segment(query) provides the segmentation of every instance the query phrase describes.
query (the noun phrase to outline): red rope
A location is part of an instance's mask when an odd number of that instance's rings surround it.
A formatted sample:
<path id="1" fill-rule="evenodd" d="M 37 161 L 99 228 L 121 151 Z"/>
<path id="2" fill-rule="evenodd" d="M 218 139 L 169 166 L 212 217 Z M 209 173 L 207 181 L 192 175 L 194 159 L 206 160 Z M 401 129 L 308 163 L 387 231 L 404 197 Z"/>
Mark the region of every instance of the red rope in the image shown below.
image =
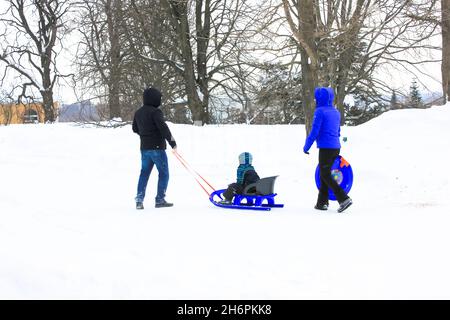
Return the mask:
<path id="1" fill-rule="evenodd" d="M 199 173 L 192 169 L 190 165 L 186 162 L 176 150 L 172 150 L 174 155 L 193 177 L 200 186 L 205 192 L 208 196 L 215 190 Z M 197 178 L 197 176 L 201 178 L 212 190 L 211 192 L 208 192 L 205 187 Z M 195 172 L 195 176 L 194 174 Z"/>
<path id="2" fill-rule="evenodd" d="M 181 158 L 177 152 L 174 152 L 174 153 L 176 157 L 180 162 L 188 171 L 194 178 L 196 181 L 205 192 L 208 196 L 210 196 L 210 192 L 207 191 L 205 187 L 197 178 L 193 173 L 192 170 L 184 159 Z M 203 177 L 202 179 L 204 180 Z"/>
<path id="3" fill-rule="evenodd" d="M 191 167 L 191 171 L 192 169 L 198 177 L 199 176 L 213 191 L 217 190 L 205 179 L 196 171 L 193 169 L 192 168 L 182 156 L 176 151 L 175 150 L 176 155 L 184 162 L 190 167 Z"/>

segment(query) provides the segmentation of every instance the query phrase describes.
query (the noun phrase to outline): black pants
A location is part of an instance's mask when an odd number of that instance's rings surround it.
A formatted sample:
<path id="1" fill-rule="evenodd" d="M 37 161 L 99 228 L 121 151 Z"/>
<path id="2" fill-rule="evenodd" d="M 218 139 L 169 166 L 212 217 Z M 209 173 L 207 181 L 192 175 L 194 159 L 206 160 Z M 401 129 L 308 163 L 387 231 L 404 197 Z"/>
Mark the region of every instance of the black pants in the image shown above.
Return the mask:
<path id="1" fill-rule="evenodd" d="M 236 183 L 233 183 L 228 186 L 228 188 L 223 192 L 222 196 L 223 195 L 225 199 L 231 201 L 233 198 L 235 194 L 242 194 L 243 190 L 244 190 L 244 186 L 240 184 Z"/>
<path id="2" fill-rule="evenodd" d="M 331 189 L 336 197 L 337 201 L 340 203 L 347 199 L 349 197 L 345 192 L 339 185 L 331 176 L 331 168 L 333 163 L 335 159 L 340 153 L 340 149 L 326 149 L 321 148 L 319 151 L 320 181 L 321 183 L 317 204 L 320 205 L 327 204 L 328 202 L 329 193 L 328 190 Z"/>

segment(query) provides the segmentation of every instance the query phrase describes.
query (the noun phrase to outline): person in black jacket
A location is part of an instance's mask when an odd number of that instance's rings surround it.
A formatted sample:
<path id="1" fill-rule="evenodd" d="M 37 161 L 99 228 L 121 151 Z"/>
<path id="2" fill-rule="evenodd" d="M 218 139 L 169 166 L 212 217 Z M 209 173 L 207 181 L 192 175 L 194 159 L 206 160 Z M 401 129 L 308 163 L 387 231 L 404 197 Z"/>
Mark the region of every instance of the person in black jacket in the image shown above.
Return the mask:
<path id="1" fill-rule="evenodd" d="M 260 178 L 252 165 L 252 157 L 251 153 L 247 152 L 243 152 L 238 156 L 239 164 L 237 171 L 237 176 L 236 183 L 231 183 L 228 187 L 223 193 L 224 199 L 219 203 L 224 204 L 231 204 L 233 199 L 234 195 L 238 194 L 242 194 L 245 187 L 260 180 Z M 255 190 L 249 190 L 251 192 Z"/>
<path id="2" fill-rule="evenodd" d="M 172 203 L 168 203 L 165 199 L 165 195 L 168 184 L 169 177 L 168 162 L 166 152 L 166 139 L 172 148 L 176 150 L 176 142 L 164 120 L 163 114 L 160 108 L 162 95 L 160 91 L 154 88 L 146 88 L 143 94 L 143 106 L 136 111 L 133 119 L 132 130 L 140 136 L 141 164 L 141 170 L 137 190 L 137 195 L 135 199 L 137 209 L 143 209 L 143 203 L 149 176 L 155 164 L 159 174 L 158 181 L 157 194 L 155 198 L 155 208 L 174 206 Z"/>

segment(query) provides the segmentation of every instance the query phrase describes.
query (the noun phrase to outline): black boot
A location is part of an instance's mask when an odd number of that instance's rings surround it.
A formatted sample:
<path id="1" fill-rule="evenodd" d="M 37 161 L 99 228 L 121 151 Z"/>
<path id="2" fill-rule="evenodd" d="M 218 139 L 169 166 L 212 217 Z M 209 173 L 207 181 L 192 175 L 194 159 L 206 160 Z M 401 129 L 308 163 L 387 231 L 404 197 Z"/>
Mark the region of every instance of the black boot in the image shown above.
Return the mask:
<path id="1" fill-rule="evenodd" d="M 165 200 L 164 199 L 160 201 L 157 201 L 155 204 L 155 208 L 170 207 L 174 206 L 173 205 L 173 203 L 169 203 Z"/>
<path id="2" fill-rule="evenodd" d="M 324 204 L 320 205 L 321 204 L 316 204 L 314 208 L 318 210 L 326 211 L 328 208 L 328 204 Z"/>
<path id="3" fill-rule="evenodd" d="M 344 211 L 345 210 L 351 205 L 352 205 L 352 200 L 351 198 L 347 198 L 347 199 L 340 203 L 340 205 L 337 211 L 339 212 L 339 213 Z"/>
<path id="4" fill-rule="evenodd" d="M 223 200 L 217 202 L 220 204 L 225 205 L 231 205 L 232 203 L 232 201 L 228 199 L 224 198 Z"/>
<path id="5" fill-rule="evenodd" d="M 321 194 L 319 194 L 316 204 L 314 208 L 318 210 L 326 211 L 328 208 L 329 204 L 328 199 L 328 195 L 324 196 Z"/>
<path id="6" fill-rule="evenodd" d="M 136 202 L 136 209 L 140 210 L 144 209 L 143 203 L 141 202 Z"/>

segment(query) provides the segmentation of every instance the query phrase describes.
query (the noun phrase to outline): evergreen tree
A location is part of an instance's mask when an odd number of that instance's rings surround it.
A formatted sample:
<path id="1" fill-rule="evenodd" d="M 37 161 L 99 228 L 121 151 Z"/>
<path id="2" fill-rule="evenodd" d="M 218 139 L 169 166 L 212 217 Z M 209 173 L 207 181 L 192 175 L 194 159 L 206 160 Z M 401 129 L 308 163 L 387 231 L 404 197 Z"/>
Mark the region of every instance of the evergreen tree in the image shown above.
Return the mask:
<path id="1" fill-rule="evenodd" d="M 392 90 L 392 94 L 390 104 L 390 109 L 396 109 L 400 108 L 395 90 Z"/>
<path id="2" fill-rule="evenodd" d="M 347 125 L 354 126 L 359 125 L 379 116 L 384 112 L 389 111 L 389 105 L 385 105 L 382 101 L 381 96 L 375 97 L 368 96 L 360 92 L 353 94 L 354 103 L 350 105 L 344 103 L 346 123 Z"/>
<path id="3" fill-rule="evenodd" d="M 302 103 L 301 90 L 301 74 L 290 71 L 287 67 L 280 64 L 274 64 L 266 63 L 264 76 L 261 80 L 261 85 L 257 93 L 256 101 L 260 108 L 259 114 L 253 123 L 258 124 L 295 124 L 304 123 L 305 119 L 304 111 Z"/>
<path id="4" fill-rule="evenodd" d="M 414 79 L 410 87 L 410 93 L 409 100 L 411 109 L 412 108 L 422 108 L 423 106 L 422 98 L 419 92 L 417 83 L 416 79 Z"/>

